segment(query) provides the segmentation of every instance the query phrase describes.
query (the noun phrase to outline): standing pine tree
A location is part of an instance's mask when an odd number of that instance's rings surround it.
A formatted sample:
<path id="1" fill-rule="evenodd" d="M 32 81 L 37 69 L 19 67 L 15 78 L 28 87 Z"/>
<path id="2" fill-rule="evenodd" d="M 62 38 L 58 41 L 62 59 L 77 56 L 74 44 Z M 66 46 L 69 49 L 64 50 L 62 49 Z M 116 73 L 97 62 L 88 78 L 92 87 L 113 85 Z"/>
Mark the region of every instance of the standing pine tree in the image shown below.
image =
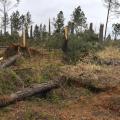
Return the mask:
<path id="1" fill-rule="evenodd" d="M 64 29 L 64 15 L 62 11 L 61 10 L 58 14 L 56 19 L 55 20 L 54 26 L 55 28 L 55 33 L 61 33 L 59 34 L 63 33 Z"/>
<path id="2" fill-rule="evenodd" d="M 34 38 L 35 40 L 39 40 L 40 39 L 40 35 L 39 26 L 37 25 L 35 25 L 34 32 Z"/>
<path id="3" fill-rule="evenodd" d="M 68 28 L 70 33 L 73 34 L 74 34 L 74 23 L 70 21 L 68 23 Z"/>
<path id="4" fill-rule="evenodd" d="M 2 26 L 4 29 L 4 33 L 5 35 L 7 31 L 6 30 L 9 24 L 9 17 L 7 13 L 6 13 L 4 17 L 2 17 Z"/>
<path id="5" fill-rule="evenodd" d="M 21 25 L 22 34 L 23 36 L 24 29 L 25 24 L 24 26 L 25 23 L 25 15 L 21 15 L 20 17 L 20 21 Z"/>
<path id="6" fill-rule="evenodd" d="M 20 30 L 21 26 L 20 15 L 19 11 L 15 11 L 17 12 L 13 12 L 10 18 L 11 24 L 11 31 L 12 29 L 11 33 L 16 32 L 18 32 Z"/>
<path id="7" fill-rule="evenodd" d="M 72 16 L 72 20 L 74 24 L 74 26 L 76 33 L 82 32 L 84 28 L 85 29 L 87 26 L 86 22 L 87 18 L 85 16 L 84 12 L 82 11 L 80 6 L 79 6 L 76 8 L 75 9 L 73 12 Z"/>
<path id="8" fill-rule="evenodd" d="M 47 36 L 47 34 L 46 25 L 43 25 L 42 32 L 44 40 Z"/>
<path id="9" fill-rule="evenodd" d="M 30 26 L 32 23 L 30 11 L 29 13 L 28 11 L 25 17 L 25 30 L 27 38 L 29 37 L 28 31 L 29 31 Z"/>

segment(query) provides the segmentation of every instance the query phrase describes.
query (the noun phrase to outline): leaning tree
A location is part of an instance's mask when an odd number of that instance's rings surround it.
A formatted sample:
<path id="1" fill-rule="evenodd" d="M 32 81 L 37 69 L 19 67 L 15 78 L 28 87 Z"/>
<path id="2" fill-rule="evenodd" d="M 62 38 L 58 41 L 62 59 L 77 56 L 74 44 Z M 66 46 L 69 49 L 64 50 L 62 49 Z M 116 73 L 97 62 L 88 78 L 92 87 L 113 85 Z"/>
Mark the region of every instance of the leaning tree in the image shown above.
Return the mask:
<path id="1" fill-rule="evenodd" d="M 106 39 L 107 31 L 108 24 L 111 13 L 118 13 L 120 6 L 120 4 L 118 0 L 104 0 L 104 4 L 107 8 L 108 9 L 107 14 L 106 24 L 105 29 L 105 34 L 104 39 Z"/>

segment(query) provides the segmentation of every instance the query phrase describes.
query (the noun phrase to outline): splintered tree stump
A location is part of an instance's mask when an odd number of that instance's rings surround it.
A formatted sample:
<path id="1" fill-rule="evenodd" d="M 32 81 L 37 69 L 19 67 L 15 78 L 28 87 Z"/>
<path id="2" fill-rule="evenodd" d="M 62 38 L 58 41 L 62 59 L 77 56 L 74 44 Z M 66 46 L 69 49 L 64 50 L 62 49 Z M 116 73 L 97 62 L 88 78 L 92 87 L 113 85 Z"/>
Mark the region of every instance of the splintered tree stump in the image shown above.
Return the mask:
<path id="1" fill-rule="evenodd" d="M 103 34 L 104 30 L 104 25 L 102 24 L 100 24 L 99 34 L 99 38 L 100 42 L 103 42 L 103 38 L 104 40 L 103 36 L 104 32 Z"/>
<path id="2" fill-rule="evenodd" d="M 0 99 L 0 107 L 4 107 L 11 104 L 16 102 L 19 101 L 20 101 L 26 98 L 30 97 L 34 95 L 40 94 L 44 94 L 52 90 L 53 89 L 55 89 L 59 87 L 59 86 L 58 82 L 55 82 L 51 81 L 51 82 L 40 84 L 35 85 L 30 88 L 26 88 L 21 91 L 17 92 L 7 96 L 1 96 Z"/>
<path id="3" fill-rule="evenodd" d="M 22 54 L 23 56 L 30 57 L 31 56 L 30 51 L 28 47 L 21 46 L 19 45 L 13 44 L 9 46 L 8 46 L 6 50 L 5 49 L 4 57 L 7 58 L 8 58 L 17 54 Z"/>
<path id="4" fill-rule="evenodd" d="M 4 58 L 8 58 L 17 54 L 21 54 L 25 57 L 29 57 L 37 55 L 41 55 L 40 51 L 36 49 L 22 46 L 20 45 L 13 44 L 9 46 L 8 46 L 5 51 L 4 54 Z"/>

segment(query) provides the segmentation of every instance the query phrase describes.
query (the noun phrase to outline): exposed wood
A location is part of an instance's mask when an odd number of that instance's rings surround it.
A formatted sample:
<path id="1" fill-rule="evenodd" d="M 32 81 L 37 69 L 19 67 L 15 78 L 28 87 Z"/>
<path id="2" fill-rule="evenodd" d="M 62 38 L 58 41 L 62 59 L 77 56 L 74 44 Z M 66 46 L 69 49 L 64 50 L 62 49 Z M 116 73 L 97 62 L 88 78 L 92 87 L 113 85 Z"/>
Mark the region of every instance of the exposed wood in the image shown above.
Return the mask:
<path id="1" fill-rule="evenodd" d="M 16 55 L 12 57 L 11 57 L 4 62 L 4 63 L 0 65 L 0 69 L 1 69 L 11 66 L 14 62 L 15 64 L 15 62 L 20 56 L 21 55 Z"/>
<path id="2" fill-rule="evenodd" d="M 18 101 L 20 101 L 31 96 L 38 94 L 43 94 L 52 90 L 53 89 L 55 89 L 59 87 L 59 86 L 58 82 L 52 81 L 51 82 L 40 84 L 35 85 L 30 88 L 26 88 L 21 91 L 14 93 L 9 96 L 1 96 L 0 99 L 0 107 L 3 107 L 9 105 Z"/>
<path id="3" fill-rule="evenodd" d="M 0 57 L 0 61 L 4 60 L 3 59 L 3 57 Z"/>
<path id="4" fill-rule="evenodd" d="M 65 39 L 63 44 L 63 48 L 62 48 L 64 52 L 67 52 L 68 46 L 68 28 L 67 25 L 64 29 L 64 39 Z"/>
<path id="5" fill-rule="evenodd" d="M 8 47 L 7 48 L 4 53 L 4 57 L 7 58 L 8 58 L 17 54 L 21 53 L 23 55 L 21 56 L 27 57 L 36 56 L 37 55 L 41 55 L 41 56 L 45 55 L 43 52 L 36 49 L 35 48 L 25 47 L 21 45 L 17 44 L 13 44 Z"/>
<path id="6" fill-rule="evenodd" d="M 23 47 L 26 47 L 26 30 L 24 28 L 23 39 L 23 45 L 22 43 Z"/>

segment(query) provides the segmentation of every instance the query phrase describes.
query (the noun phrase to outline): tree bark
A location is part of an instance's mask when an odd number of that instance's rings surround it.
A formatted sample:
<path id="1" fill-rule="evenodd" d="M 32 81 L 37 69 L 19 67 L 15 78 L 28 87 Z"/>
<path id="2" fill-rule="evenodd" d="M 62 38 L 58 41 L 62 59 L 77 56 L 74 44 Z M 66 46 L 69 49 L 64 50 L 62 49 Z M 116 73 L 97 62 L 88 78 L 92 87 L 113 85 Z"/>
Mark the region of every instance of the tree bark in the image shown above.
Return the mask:
<path id="1" fill-rule="evenodd" d="M 49 36 L 51 36 L 51 22 L 49 18 Z"/>
<path id="2" fill-rule="evenodd" d="M 21 55 L 16 55 L 12 57 L 11 57 L 2 64 L 0 65 L 0 69 L 3 69 L 12 65 L 20 56 Z"/>
<path id="3" fill-rule="evenodd" d="M 8 105 L 12 104 L 18 101 L 24 100 L 24 99 L 34 95 L 47 93 L 48 92 L 52 90 L 53 89 L 55 89 L 59 87 L 59 86 L 58 82 L 52 81 L 51 82 L 40 84 L 35 85 L 30 88 L 26 88 L 21 91 L 19 91 L 8 96 L 1 96 L 0 99 L 0 107 L 4 107 Z"/>
<path id="4" fill-rule="evenodd" d="M 100 24 L 99 35 L 99 41 L 102 42 L 103 42 L 103 38 L 104 34 L 103 36 L 104 32 L 103 34 L 104 30 L 104 24 Z"/>
<path id="5" fill-rule="evenodd" d="M 31 24 L 30 33 L 30 37 L 32 40 L 33 36 L 33 26 Z"/>
<path id="6" fill-rule="evenodd" d="M 109 17 L 110 13 L 111 5 L 111 0 L 109 2 L 107 17 L 105 29 L 105 33 L 104 40 L 106 40 L 107 30 Z"/>

